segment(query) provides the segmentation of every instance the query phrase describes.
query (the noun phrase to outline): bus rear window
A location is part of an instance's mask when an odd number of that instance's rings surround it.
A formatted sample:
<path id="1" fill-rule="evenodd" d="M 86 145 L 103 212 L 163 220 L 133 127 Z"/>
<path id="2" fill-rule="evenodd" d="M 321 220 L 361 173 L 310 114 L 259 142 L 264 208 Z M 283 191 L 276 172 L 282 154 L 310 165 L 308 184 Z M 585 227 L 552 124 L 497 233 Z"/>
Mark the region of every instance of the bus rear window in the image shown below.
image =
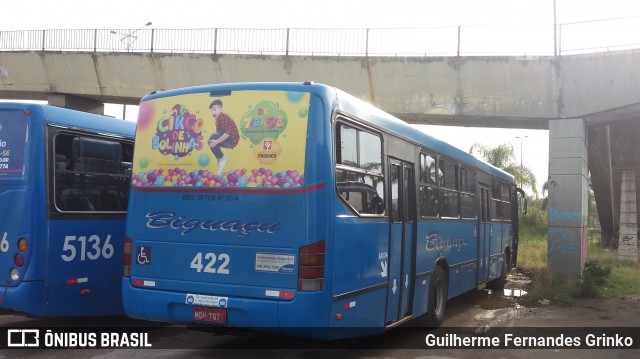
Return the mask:
<path id="1" fill-rule="evenodd" d="M 25 169 L 25 151 L 27 139 L 27 117 L 23 110 L 0 110 L 0 180 L 5 179 L 16 179 L 23 178 Z"/>
<path id="2" fill-rule="evenodd" d="M 127 210 L 129 180 L 131 175 L 131 167 L 133 144 L 125 141 L 98 139 L 79 134 L 65 133 L 58 133 L 54 139 L 55 197 L 55 205 L 58 210 L 64 212 L 123 212 Z"/>

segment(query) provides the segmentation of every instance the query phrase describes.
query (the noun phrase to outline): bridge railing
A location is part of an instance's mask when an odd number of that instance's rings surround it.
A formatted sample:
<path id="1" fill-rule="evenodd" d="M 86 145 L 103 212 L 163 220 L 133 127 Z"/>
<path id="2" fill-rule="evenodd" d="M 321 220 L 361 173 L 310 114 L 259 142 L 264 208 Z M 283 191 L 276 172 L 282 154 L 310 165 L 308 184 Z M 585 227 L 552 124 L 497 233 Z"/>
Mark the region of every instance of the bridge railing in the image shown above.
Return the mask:
<path id="1" fill-rule="evenodd" d="M 341 56 L 442 56 L 541 55 L 545 56 L 640 47 L 640 40 L 634 35 L 640 32 L 640 17 L 629 17 L 558 25 L 555 32 L 553 26 L 461 26 L 410 28 L 342 28 L 328 29 L 306 28 L 256 29 L 217 28 L 201 29 L 74 29 L 0 31 L 0 51 L 83 51 L 108 52 L 207 53 L 267 54 L 286 55 Z"/>

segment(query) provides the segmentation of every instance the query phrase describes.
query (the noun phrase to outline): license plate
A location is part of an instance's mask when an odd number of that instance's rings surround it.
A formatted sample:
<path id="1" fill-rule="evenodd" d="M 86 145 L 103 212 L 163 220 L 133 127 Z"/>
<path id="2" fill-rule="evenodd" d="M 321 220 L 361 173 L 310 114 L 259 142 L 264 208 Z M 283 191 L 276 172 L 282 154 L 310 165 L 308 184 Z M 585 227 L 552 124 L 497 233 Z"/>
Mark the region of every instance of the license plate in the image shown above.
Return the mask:
<path id="1" fill-rule="evenodd" d="M 193 320 L 200 321 L 216 323 L 227 323 L 227 310 L 225 309 L 216 308 L 198 307 L 194 307 L 193 312 Z"/>

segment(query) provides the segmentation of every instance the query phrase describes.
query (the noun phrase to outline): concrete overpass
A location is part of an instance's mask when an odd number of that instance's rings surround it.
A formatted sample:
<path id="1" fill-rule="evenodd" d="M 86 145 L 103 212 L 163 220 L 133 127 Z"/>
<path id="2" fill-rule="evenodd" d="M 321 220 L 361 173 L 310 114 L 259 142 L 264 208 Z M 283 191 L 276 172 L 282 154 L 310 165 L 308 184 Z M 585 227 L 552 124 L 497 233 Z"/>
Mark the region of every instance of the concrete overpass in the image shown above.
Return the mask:
<path id="1" fill-rule="evenodd" d="M 640 50 L 579 55 L 542 57 L 340 57 L 208 54 L 125 53 L 33 51 L 0 52 L 0 98 L 15 98 L 48 100 L 53 104 L 95 112 L 101 112 L 103 102 L 136 104 L 143 95 L 152 91 L 203 84 L 248 81 L 313 81 L 331 84 L 368 101 L 410 123 L 540 129 L 550 129 L 549 192 L 549 262 L 559 271 L 573 275 L 580 275 L 586 252 L 587 178 L 590 169 L 604 236 L 613 238 L 619 236 L 621 212 L 629 212 L 631 199 L 636 200 L 635 190 L 622 194 L 622 173 L 636 174 L 640 165 L 640 151 L 636 143 L 640 133 Z M 635 249 L 627 248 L 625 253 L 637 261 L 637 229 L 632 231 Z M 632 217 L 637 224 L 637 211 L 633 209 Z"/>

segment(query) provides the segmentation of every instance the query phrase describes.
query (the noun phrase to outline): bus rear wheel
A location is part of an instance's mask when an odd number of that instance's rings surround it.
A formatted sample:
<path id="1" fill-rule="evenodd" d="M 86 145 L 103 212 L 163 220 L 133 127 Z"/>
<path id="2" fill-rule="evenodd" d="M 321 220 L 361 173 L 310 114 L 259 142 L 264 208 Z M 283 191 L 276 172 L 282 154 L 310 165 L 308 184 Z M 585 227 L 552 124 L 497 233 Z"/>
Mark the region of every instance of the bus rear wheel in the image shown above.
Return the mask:
<path id="1" fill-rule="evenodd" d="M 436 328 L 440 326 L 443 321 L 448 294 L 448 285 L 444 271 L 440 266 L 436 266 L 432 274 L 429 287 L 427 310 L 427 312 L 419 318 L 419 322 L 423 327 Z"/>
<path id="2" fill-rule="evenodd" d="M 500 290 L 504 289 L 507 282 L 508 272 L 511 266 L 511 256 L 508 250 L 504 255 L 505 260 L 502 265 L 501 276 L 487 283 L 487 287 L 490 289 Z"/>

